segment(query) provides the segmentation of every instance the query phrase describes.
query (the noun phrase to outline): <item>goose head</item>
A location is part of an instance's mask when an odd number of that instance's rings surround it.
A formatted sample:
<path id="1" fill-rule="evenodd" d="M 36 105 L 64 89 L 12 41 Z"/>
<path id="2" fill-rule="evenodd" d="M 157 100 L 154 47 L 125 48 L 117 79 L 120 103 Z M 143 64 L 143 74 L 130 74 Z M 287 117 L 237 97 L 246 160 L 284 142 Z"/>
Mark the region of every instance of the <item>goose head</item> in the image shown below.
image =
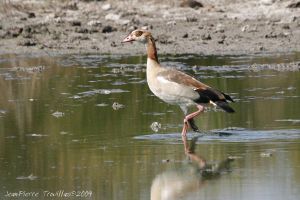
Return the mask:
<path id="1" fill-rule="evenodd" d="M 137 41 L 145 44 L 147 41 L 147 40 L 151 35 L 151 33 L 145 30 L 137 29 L 139 30 L 135 30 L 130 33 L 122 42 L 123 43 Z"/>

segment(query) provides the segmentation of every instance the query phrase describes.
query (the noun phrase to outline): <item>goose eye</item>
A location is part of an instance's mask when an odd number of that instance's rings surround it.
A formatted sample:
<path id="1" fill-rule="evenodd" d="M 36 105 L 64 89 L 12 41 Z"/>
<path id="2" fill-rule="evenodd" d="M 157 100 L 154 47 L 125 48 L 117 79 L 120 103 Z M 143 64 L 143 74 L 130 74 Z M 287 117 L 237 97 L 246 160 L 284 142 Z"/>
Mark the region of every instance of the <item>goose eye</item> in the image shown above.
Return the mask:
<path id="1" fill-rule="evenodd" d="M 141 31 L 136 31 L 135 35 L 138 37 L 142 35 L 144 33 Z"/>

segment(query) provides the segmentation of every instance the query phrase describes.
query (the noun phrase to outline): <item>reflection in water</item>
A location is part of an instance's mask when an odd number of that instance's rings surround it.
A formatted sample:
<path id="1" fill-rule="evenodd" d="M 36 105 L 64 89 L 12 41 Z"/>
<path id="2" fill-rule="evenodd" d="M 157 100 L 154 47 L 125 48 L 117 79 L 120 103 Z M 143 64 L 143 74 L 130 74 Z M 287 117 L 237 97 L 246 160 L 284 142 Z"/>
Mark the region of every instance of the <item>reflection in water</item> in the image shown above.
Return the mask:
<path id="1" fill-rule="evenodd" d="M 200 155 L 197 155 L 195 151 L 196 142 L 199 137 L 195 137 L 191 140 L 191 144 L 188 146 L 187 137 L 182 137 L 185 149 L 185 153 L 187 156 L 193 163 L 185 163 L 179 168 L 163 172 L 163 173 L 156 176 L 152 183 L 151 190 L 151 200 L 171 200 L 184 199 L 197 199 L 195 195 L 204 185 L 206 185 L 208 180 L 216 179 L 219 178 L 222 172 L 229 172 L 230 168 L 230 164 L 234 159 L 228 158 L 218 163 L 210 164 L 206 162 L 205 158 Z"/>

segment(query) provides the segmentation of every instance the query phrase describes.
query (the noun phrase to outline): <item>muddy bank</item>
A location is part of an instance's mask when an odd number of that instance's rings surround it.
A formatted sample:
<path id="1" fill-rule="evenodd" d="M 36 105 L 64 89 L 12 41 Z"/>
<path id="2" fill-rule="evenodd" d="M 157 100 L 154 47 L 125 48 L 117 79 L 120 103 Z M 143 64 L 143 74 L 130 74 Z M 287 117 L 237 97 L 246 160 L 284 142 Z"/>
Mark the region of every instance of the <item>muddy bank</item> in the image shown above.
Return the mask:
<path id="1" fill-rule="evenodd" d="M 185 53 L 204 54 L 235 54 L 272 53 L 276 52 L 283 53 L 294 51 L 300 51 L 300 9 L 297 1 L 278 1 L 274 0 L 248 1 L 241 1 L 237 4 L 234 0 L 201 1 L 202 6 L 194 7 L 190 4 L 181 4 L 181 1 L 169 0 L 162 3 L 158 1 L 126 1 L 66 1 L 62 3 L 52 3 L 48 1 L 24 1 L 2 2 L 0 10 L 0 54 L 10 53 L 61 54 L 75 53 L 144 54 L 144 45 L 123 45 L 119 42 L 133 29 L 143 27 L 152 31 L 154 36 L 157 40 L 157 45 L 160 54 L 181 54 Z"/>

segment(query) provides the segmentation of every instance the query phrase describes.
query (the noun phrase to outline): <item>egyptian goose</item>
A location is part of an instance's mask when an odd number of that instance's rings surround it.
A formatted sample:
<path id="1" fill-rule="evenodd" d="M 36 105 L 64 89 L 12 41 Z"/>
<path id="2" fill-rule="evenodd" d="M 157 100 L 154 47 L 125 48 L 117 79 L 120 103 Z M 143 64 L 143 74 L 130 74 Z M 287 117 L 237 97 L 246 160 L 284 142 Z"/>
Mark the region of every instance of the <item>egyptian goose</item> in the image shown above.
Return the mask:
<path id="1" fill-rule="evenodd" d="M 121 42 L 123 43 L 137 41 L 145 44 L 147 49 L 147 68 L 146 72 L 147 76 L 147 80 L 150 90 L 158 97 L 165 102 L 174 105 L 179 105 L 185 115 L 182 133 L 182 137 L 186 137 L 187 130 L 189 126 L 195 131 L 199 131 L 197 126 L 195 124 L 193 118 L 197 116 L 204 111 L 204 106 L 211 104 L 220 108 L 229 113 L 235 112 L 228 104 L 227 100 L 233 102 L 233 99 L 228 95 L 220 91 L 202 83 L 194 78 L 182 72 L 175 69 L 163 67 L 159 64 L 155 42 L 155 41 L 150 32 L 145 30 L 134 30 Z M 198 110 L 188 115 L 188 106 L 196 106 Z"/>

